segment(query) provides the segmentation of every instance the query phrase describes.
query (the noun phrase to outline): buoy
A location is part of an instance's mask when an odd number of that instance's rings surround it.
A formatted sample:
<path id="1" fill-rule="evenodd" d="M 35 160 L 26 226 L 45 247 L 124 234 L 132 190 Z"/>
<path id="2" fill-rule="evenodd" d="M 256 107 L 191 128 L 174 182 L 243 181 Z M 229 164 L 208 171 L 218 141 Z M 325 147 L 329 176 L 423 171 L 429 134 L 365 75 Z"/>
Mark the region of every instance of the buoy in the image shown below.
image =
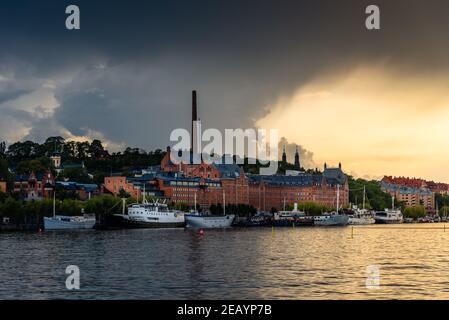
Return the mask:
<path id="1" fill-rule="evenodd" d="M 202 229 L 200 229 L 198 233 L 199 233 L 199 235 L 203 236 L 204 234 L 204 230 Z"/>

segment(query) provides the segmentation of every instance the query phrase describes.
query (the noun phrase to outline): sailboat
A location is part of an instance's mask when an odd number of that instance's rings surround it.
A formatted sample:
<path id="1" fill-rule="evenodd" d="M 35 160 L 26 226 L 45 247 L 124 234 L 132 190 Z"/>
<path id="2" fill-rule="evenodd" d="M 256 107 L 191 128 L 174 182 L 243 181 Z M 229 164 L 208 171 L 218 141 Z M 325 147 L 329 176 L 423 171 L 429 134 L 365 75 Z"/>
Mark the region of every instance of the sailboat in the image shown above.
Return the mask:
<path id="1" fill-rule="evenodd" d="M 318 216 L 314 216 L 314 225 L 321 226 L 345 226 L 347 225 L 349 221 L 349 217 L 347 215 L 343 215 L 339 214 L 339 202 L 340 190 L 340 186 L 341 185 L 337 184 L 337 202 L 336 211 L 324 215 Z"/>
<path id="2" fill-rule="evenodd" d="M 70 216 L 56 215 L 56 190 L 54 190 L 53 195 L 53 217 L 44 217 L 44 230 L 57 230 L 80 229 L 92 229 L 96 222 L 95 216 L 88 215 L 78 216 Z"/>
<path id="3" fill-rule="evenodd" d="M 363 204 L 362 209 L 356 208 L 354 210 L 354 214 L 349 216 L 349 221 L 347 222 L 351 225 L 366 225 L 373 224 L 376 222 L 372 213 L 365 209 L 365 198 L 366 190 L 364 185 L 363 190 Z"/>
<path id="4" fill-rule="evenodd" d="M 203 229 L 216 228 L 226 228 L 231 226 L 236 216 L 232 214 L 226 215 L 226 209 L 225 194 L 223 191 L 223 215 L 201 215 L 196 209 L 196 194 L 194 195 L 195 203 L 195 210 L 189 214 L 185 214 L 185 222 L 187 228 Z"/>

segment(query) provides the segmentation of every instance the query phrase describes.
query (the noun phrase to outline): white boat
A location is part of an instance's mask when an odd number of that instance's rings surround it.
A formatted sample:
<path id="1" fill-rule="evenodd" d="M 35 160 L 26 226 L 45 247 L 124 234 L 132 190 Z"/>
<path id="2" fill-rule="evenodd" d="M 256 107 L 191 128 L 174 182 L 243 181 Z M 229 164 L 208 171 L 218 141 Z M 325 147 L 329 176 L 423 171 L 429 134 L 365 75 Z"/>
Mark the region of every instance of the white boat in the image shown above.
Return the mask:
<path id="1" fill-rule="evenodd" d="M 374 224 L 375 222 L 374 216 L 373 212 L 371 212 L 365 209 L 360 209 L 356 208 L 355 207 L 353 215 L 349 215 L 349 219 L 348 224 L 353 225 L 365 225 Z"/>
<path id="2" fill-rule="evenodd" d="M 56 203 L 55 190 L 53 193 L 53 217 L 44 217 L 44 230 L 58 230 L 81 229 L 91 229 L 95 226 L 96 220 L 95 215 L 87 215 L 85 214 L 81 216 L 72 216 L 56 215 L 56 211 L 55 204 Z"/>
<path id="3" fill-rule="evenodd" d="M 114 216 L 121 218 L 120 223 L 122 227 L 129 228 L 168 228 L 183 227 L 185 223 L 184 213 L 176 210 L 170 210 L 165 203 L 154 202 L 150 203 L 144 199 L 142 204 L 133 204 L 128 207 L 128 213 L 116 214 Z"/>
<path id="4" fill-rule="evenodd" d="M 400 210 L 388 209 L 383 210 L 385 211 L 379 211 L 375 212 L 374 218 L 376 224 L 394 224 L 403 223 L 403 216 Z"/>
<path id="5" fill-rule="evenodd" d="M 375 223 L 374 214 L 371 212 L 365 209 L 365 197 L 366 191 L 364 185 L 363 190 L 363 202 L 362 209 L 357 208 L 357 206 L 353 206 L 353 214 L 349 215 L 349 219 L 348 224 L 353 225 L 366 225 L 373 224 Z"/>
<path id="6" fill-rule="evenodd" d="M 272 224 L 279 227 L 286 226 L 288 227 L 293 226 L 311 226 L 315 223 L 312 216 L 307 216 L 304 211 L 299 211 L 297 203 L 294 203 L 294 207 L 292 211 L 286 211 L 284 203 L 284 211 L 275 212 L 273 215 L 273 219 Z"/>
<path id="7" fill-rule="evenodd" d="M 348 224 L 353 225 L 368 225 L 373 224 L 375 223 L 374 214 L 366 210 L 360 209 L 358 209 L 354 214 L 349 216 Z"/>
<path id="8" fill-rule="evenodd" d="M 79 229 L 92 229 L 96 222 L 95 216 L 84 215 L 82 216 L 70 216 L 56 215 L 52 217 L 44 217 L 44 230 L 58 230 Z"/>
<path id="9" fill-rule="evenodd" d="M 223 215 L 201 215 L 196 209 L 196 193 L 195 196 L 195 210 L 191 213 L 185 215 L 185 221 L 187 229 L 188 228 L 202 229 L 217 228 L 226 228 L 231 227 L 236 215 L 231 214 L 227 215 L 226 212 L 225 195 L 223 192 Z"/>
<path id="10" fill-rule="evenodd" d="M 185 219 L 186 227 L 191 228 L 203 229 L 214 228 L 227 228 L 231 226 L 236 216 L 232 214 L 230 215 L 219 216 L 209 215 L 201 215 L 197 213 L 193 213 L 191 214 L 186 214 Z"/>
<path id="11" fill-rule="evenodd" d="M 394 195 L 392 198 L 392 209 L 386 209 L 383 211 L 379 211 L 375 212 L 374 216 L 376 225 L 377 224 L 394 224 L 403 223 L 403 220 L 404 221 L 402 212 L 398 209 L 394 209 Z"/>

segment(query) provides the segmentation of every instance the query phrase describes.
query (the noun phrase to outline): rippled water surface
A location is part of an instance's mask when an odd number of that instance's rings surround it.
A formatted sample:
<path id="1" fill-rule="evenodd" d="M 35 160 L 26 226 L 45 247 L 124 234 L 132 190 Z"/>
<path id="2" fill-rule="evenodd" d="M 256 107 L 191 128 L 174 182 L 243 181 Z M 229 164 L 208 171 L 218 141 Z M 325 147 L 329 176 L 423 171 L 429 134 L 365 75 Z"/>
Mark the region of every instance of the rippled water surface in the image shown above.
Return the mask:
<path id="1" fill-rule="evenodd" d="M 355 227 L 352 237 L 351 227 L 335 228 L 278 228 L 273 232 L 269 228 L 209 230 L 202 236 L 194 232 L 182 229 L 101 231 L 95 230 L 35 233 L 0 233 L 0 299 L 7 299 L 369 299 L 449 299 L 449 228 L 445 231 L 442 224 L 414 225 Z M 81 287 L 79 291 L 70 291 L 65 288 L 65 270 L 68 265 L 78 265 L 81 275 Z M 367 266 L 378 265 L 380 273 L 380 286 L 366 288 Z"/>

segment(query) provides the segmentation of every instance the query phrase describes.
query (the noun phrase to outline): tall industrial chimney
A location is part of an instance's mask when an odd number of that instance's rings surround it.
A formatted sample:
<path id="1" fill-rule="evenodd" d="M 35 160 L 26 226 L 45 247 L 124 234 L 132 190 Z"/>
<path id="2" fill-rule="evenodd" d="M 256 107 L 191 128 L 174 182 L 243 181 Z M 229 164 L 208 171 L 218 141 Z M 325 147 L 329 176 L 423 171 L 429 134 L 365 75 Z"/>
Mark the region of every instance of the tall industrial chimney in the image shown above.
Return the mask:
<path id="1" fill-rule="evenodd" d="M 201 164 L 201 136 L 202 138 L 201 122 L 198 118 L 197 111 L 197 97 L 195 89 L 192 93 L 192 120 L 191 143 L 191 164 Z"/>
<path id="2" fill-rule="evenodd" d="M 197 117 L 197 97 L 196 90 L 193 90 L 192 93 L 192 122 L 198 120 Z"/>
<path id="3" fill-rule="evenodd" d="M 193 152 L 194 144 L 194 137 L 195 133 L 194 128 L 195 121 L 197 121 L 197 97 L 196 90 L 193 90 L 192 93 L 192 111 L 191 130 L 191 143 L 190 148 L 191 152 Z"/>

